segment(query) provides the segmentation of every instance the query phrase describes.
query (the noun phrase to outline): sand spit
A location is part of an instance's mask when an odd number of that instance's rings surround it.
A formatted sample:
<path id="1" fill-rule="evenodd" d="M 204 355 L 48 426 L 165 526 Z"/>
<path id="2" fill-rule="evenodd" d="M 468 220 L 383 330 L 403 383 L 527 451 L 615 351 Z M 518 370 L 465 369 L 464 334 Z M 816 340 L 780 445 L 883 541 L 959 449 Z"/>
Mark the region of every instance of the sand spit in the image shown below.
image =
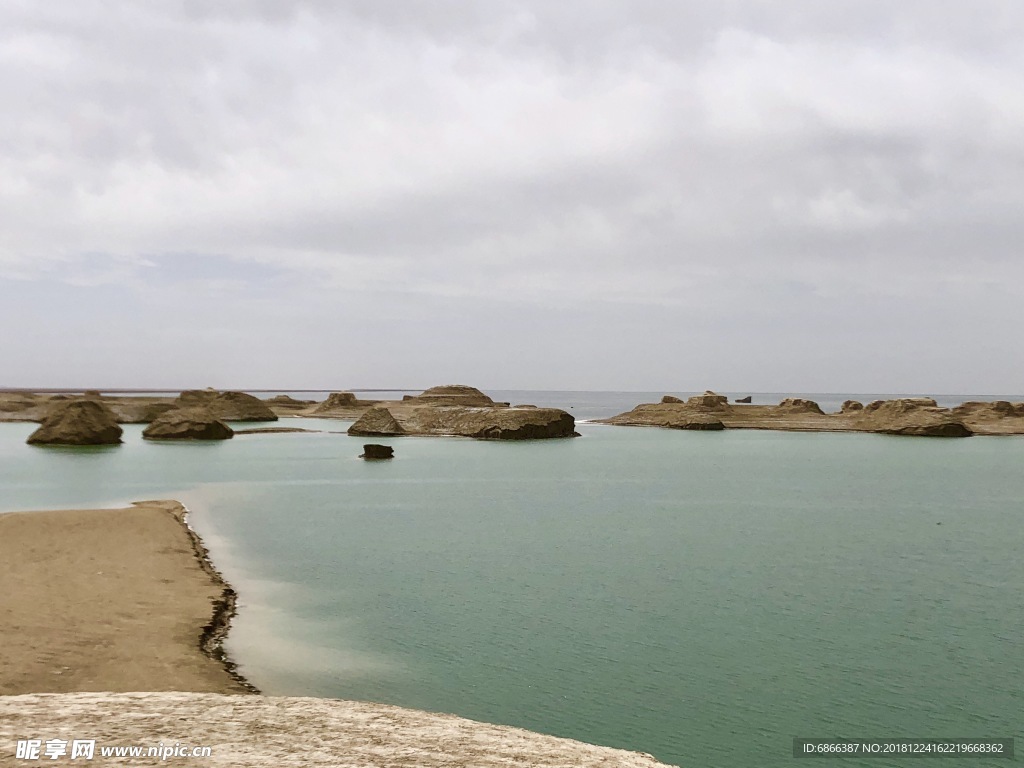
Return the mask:
<path id="1" fill-rule="evenodd" d="M 27 764 L 13 759 L 18 738 L 96 738 L 97 746 L 166 745 L 210 746 L 212 755 L 204 758 L 175 758 L 162 762 L 156 757 L 130 759 L 131 766 L 165 765 L 246 768 L 288 768 L 301 766 L 447 768 L 540 768 L 546 766 L 586 768 L 656 768 L 663 765 L 649 755 L 596 746 L 508 727 L 476 722 L 457 717 L 376 704 L 334 700 L 184 693 L 76 693 L 59 695 L 25 695 L 0 698 L 0 765 Z M 128 760 L 100 759 L 101 764 L 128 764 Z"/>
<path id="2" fill-rule="evenodd" d="M 232 672 L 219 645 L 234 609 L 235 594 L 211 566 L 202 543 L 185 523 L 186 509 L 175 501 L 148 501 L 123 509 L 0 513 L 0 687 L 0 694 L 84 691 L 190 691 L 241 693 L 252 690 Z"/>
<path id="3" fill-rule="evenodd" d="M 662 765 L 648 756 L 460 718 L 378 704 L 321 699 L 262 697 L 235 674 L 220 645 L 234 611 L 234 593 L 215 570 L 199 537 L 185 524 L 186 510 L 175 501 L 147 501 L 122 509 L 0 513 L 0 688 L 0 767 L 29 764 L 17 756 L 18 740 L 95 740 L 95 764 L 260 767 L 302 766 L 531 767 L 554 766 L 652 768 Z M 103 757 L 102 747 L 172 747 L 178 745 L 211 747 L 211 757 L 155 756 Z"/>

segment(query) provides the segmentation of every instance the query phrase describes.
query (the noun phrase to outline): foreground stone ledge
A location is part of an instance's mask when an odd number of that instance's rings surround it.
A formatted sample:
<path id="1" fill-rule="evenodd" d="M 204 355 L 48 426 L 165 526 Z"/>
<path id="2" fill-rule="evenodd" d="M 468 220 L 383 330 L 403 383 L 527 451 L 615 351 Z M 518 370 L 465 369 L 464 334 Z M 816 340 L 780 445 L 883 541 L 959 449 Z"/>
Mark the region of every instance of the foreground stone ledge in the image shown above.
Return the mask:
<path id="1" fill-rule="evenodd" d="M 162 765 L 249 768 L 328 766 L 332 768 L 394 767 L 437 768 L 542 768 L 546 766 L 565 768 L 656 768 L 663 765 L 649 755 L 587 744 L 510 727 L 481 723 L 457 717 L 378 704 L 322 699 L 184 693 L 73 693 L 69 694 L 34 694 L 0 697 L 0 764 L 26 764 L 14 759 L 17 740 L 30 738 L 95 739 L 99 746 L 176 744 L 212 747 L 210 758 L 176 758 L 162 762 L 159 758 L 95 759 L 95 763 L 140 766 Z"/>

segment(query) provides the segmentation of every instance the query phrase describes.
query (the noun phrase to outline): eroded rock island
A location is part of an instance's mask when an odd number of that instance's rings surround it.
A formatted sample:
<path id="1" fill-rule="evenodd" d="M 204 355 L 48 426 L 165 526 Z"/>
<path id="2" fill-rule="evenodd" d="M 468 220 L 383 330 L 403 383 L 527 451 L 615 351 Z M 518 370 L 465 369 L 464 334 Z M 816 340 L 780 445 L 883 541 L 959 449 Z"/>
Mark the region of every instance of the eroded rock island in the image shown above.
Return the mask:
<path id="1" fill-rule="evenodd" d="M 667 395 L 660 403 L 640 404 L 630 411 L 599 421 L 607 424 L 633 426 L 653 426 L 677 429 L 762 429 L 792 431 L 833 431 L 866 432 L 911 436 L 946 437 L 967 437 L 975 434 L 984 435 L 1024 434 L 1024 403 L 994 402 L 968 402 L 954 408 L 942 408 L 931 398 L 907 398 L 874 401 L 866 405 L 850 400 L 844 402 L 839 413 L 825 413 L 814 401 L 797 398 L 785 399 L 777 405 L 730 404 L 725 396 L 709 391 L 684 401 L 677 397 Z"/>

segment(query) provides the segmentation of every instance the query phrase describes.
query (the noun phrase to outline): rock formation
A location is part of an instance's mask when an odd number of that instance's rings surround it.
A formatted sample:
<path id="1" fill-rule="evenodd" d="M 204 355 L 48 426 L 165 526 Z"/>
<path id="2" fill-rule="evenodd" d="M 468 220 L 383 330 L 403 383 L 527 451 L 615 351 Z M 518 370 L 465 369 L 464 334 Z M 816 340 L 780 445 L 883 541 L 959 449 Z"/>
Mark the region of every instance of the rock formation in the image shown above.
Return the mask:
<path id="1" fill-rule="evenodd" d="M 456 412 L 437 416 L 430 428 L 438 434 L 449 434 L 483 439 L 506 440 L 527 440 L 572 437 L 578 436 L 575 430 L 575 421 L 572 415 L 559 409 L 548 408 L 515 409 L 509 408 L 487 409 L 449 409 Z"/>
<path id="2" fill-rule="evenodd" d="M 710 409 L 718 409 L 728 405 L 728 398 L 708 390 L 702 395 L 690 397 L 685 403 L 689 406 Z"/>
<path id="3" fill-rule="evenodd" d="M 904 398 L 885 401 L 875 401 L 865 406 L 863 410 L 856 413 L 856 425 L 869 431 L 887 434 L 915 436 L 953 437 L 966 437 L 972 435 L 973 431 L 963 423 L 961 419 L 950 410 L 938 407 L 935 400 L 928 398 Z"/>
<path id="4" fill-rule="evenodd" d="M 178 408 L 202 408 L 208 410 L 215 418 L 225 421 L 275 421 L 279 418 L 262 400 L 246 393 L 234 391 L 219 392 L 215 389 L 183 391 L 175 403 Z"/>
<path id="5" fill-rule="evenodd" d="M 628 426 L 655 426 L 678 429 L 718 429 L 716 422 L 729 429 L 767 429 L 791 431 L 855 431 L 902 435 L 956 437 L 968 436 L 979 429 L 991 434 L 1024 433 L 1024 418 L 1008 417 L 972 420 L 937 406 L 934 400 L 926 398 L 911 398 L 876 402 L 862 408 L 850 401 L 845 404 L 842 413 L 825 414 L 814 401 L 797 398 L 784 399 L 778 406 L 747 405 L 735 406 L 720 402 L 712 392 L 690 399 L 684 404 L 668 402 L 638 405 L 631 411 L 600 421 L 604 423 Z M 1014 405 L 988 405 L 964 410 L 972 413 L 1015 412 Z"/>
<path id="6" fill-rule="evenodd" d="M 673 421 L 669 426 L 674 429 L 701 431 L 719 431 L 725 429 L 724 423 L 719 419 L 713 416 L 706 414 L 695 414 Z"/>
<path id="7" fill-rule="evenodd" d="M 750 395 L 740 398 L 736 398 L 734 402 L 740 404 L 752 404 L 752 396 L 748 396 Z"/>
<path id="8" fill-rule="evenodd" d="M 779 407 L 781 409 L 806 412 L 819 414 L 823 414 L 822 408 L 815 402 L 810 400 L 799 398 L 787 398 L 780 402 Z"/>
<path id="9" fill-rule="evenodd" d="M 410 398 L 411 402 L 424 405 L 454 405 L 470 407 L 487 407 L 496 405 L 492 399 L 474 387 L 463 385 L 444 385 L 430 388 L 426 390 L 421 394 Z"/>
<path id="10" fill-rule="evenodd" d="M 117 398 L 106 401 L 107 406 L 111 409 L 119 423 L 150 423 L 168 411 L 176 407 L 174 402 L 164 399 L 139 397 L 137 398 Z"/>
<path id="11" fill-rule="evenodd" d="M 112 412 L 102 403 L 97 400 L 82 399 L 61 401 L 50 406 L 41 425 L 26 441 L 30 444 L 92 445 L 121 444 L 122 428 L 117 424 Z"/>
<path id="12" fill-rule="evenodd" d="M 321 412 L 333 410 L 341 408 L 350 408 L 359 406 L 360 404 L 358 400 L 352 392 L 334 392 L 329 394 L 327 399 L 316 408 L 314 412 Z"/>
<path id="13" fill-rule="evenodd" d="M 864 406 L 859 401 L 851 400 L 847 400 L 842 403 L 840 412 L 845 414 L 863 410 Z"/>
<path id="14" fill-rule="evenodd" d="M 167 411 L 149 425 L 143 432 L 143 438 L 167 440 L 174 439 L 197 440 L 223 440 L 233 437 L 234 431 L 209 410 L 201 407 L 177 408 Z"/>
<path id="15" fill-rule="evenodd" d="M 365 412 L 356 422 L 349 427 L 348 434 L 358 436 L 395 436 L 405 434 L 405 430 L 399 423 L 388 409 L 383 407 L 374 407 Z"/>
<path id="16" fill-rule="evenodd" d="M 14 392 L 0 393 L 0 413 L 7 414 L 19 413 L 36 409 L 42 404 L 46 402 L 46 397 L 26 392 L 16 391 Z"/>
<path id="17" fill-rule="evenodd" d="M 680 404 L 684 402 L 683 400 L 675 396 L 669 395 L 664 395 L 661 400 L 661 403 L 665 404 L 674 403 Z"/>
<path id="18" fill-rule="evenodd" d="M 394 457 L 394 451 L 393 447 L 379 444 L 363 444 L 364 453 L 359 457 L 367 460 L 390 459 Z"/>
<path id="19" fill-rule="evenodd" d="M 347 768 L 454 768 L 458 766 L 489 768 L 668 768 L 647 754 L 604 747 L 448 715 L 346 700 L 180 692 L 88 693 L 34 694 L 0 697 L 0 737 L 6 754 L 13 755 L 15 741 L 29 734 L 86 734 L 104 744 L 165 744 L 214 745 L 209 758 L 160 761 L 156 759 L 95 761 L 95 765 L 178 765 L 205 768 L 293 768 L 300 766 L 343 766 Z M 4 760 L 10 765 L 41 766 L 52 761 L 15 761 L 13 757 Z M 53 765 L 75 765 L 76 761 L 62 760 Z M 83 759 L 80 765 L 94 765 Z"/>
<path id="20" fill-rule="evenodd" d="M 436 403 L 424 404 L 414 401 L 402 401 L 387 408 L 378 406 L 369 410 L 349 428 L 348 434 L 360 436 L 434 435 L 462 436 L 483 439 L 518 440 L 555 438 L 576 436 L 574 417 L 560 409 L 531 407 L 527 408 L 498 406 L 482 407 L 467 407 Z"/>

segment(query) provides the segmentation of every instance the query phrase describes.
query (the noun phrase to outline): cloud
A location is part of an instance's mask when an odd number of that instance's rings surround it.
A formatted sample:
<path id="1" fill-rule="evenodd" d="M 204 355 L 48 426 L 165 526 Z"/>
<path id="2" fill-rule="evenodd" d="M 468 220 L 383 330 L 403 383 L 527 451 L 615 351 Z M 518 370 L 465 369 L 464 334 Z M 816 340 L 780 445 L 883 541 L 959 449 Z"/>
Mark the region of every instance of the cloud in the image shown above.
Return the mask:
<path id="1" fill-rule="evenodd" d="M 267 296 L 276 291 L 279 316 L 312 333 L 299 317 L 337 322 L 338 300 L 352 307 L 399 306 L 437 334 L 450 331 L 435 302 L 516 307 L 498 324 L 504 333 L 528 312 L 555 319 L 568 306 L 604 330 L 603 338 L 629 344 L 606 331 L 627 308 L 637 327 L 657 329 L 667 311 L 676 325 L 700 323 L 727 336 L 742 318 L 762 341 L 804 323 L 829 333 L 890 318 L 902 301 L 936 324 L 916 344 L 989 326 L 987 312 L 1011 321 L 1022 292 L 1024 98 L 1020 96 L 1024 11 L 1011 2 L 982 2 L 964 10 L 913 2 L 738 2 L 431 2 L 172 2 L 150 5 L 85 0 L 72 4 L 8 3 L 0 19 L 0 293 L 15 281 L 61 281 L 74 286 L 119 286 L 150 306 L 188 307 L 212 287 L 257 324 Z M 854 336 L 849 353 L 869 364 L 873 338 Z M 969 308 L 954 328 L 937 303 Z M 999 363 L 988 376 L 1014 378 L 1024 371 Z M 638 385 L 673 373 L 653 364 Z M 381 338 L 399 338 L 405 329 L 377 326 Z M 798 368 L 807 376 L 816 363 L 809 355 Z"/>

